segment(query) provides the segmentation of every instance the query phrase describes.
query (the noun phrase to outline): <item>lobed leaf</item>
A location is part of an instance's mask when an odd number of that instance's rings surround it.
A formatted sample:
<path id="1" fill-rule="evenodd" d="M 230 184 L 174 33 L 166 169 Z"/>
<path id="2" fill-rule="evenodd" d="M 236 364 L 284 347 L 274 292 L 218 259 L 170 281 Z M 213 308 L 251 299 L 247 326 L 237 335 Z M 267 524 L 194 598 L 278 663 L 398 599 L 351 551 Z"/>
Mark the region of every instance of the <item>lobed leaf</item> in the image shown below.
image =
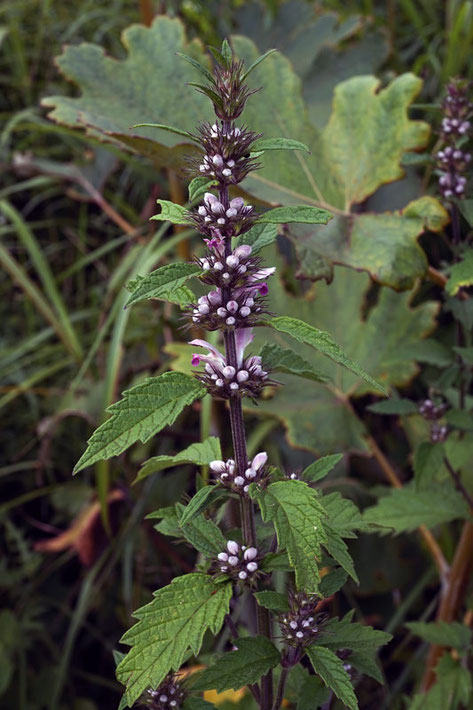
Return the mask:
<path id="1" fill-rule="evenodd" d="M 460 289 L 460 288 L 473 285 L 473 249 L 471 248 L 466 250 L 461 261 L 452 266 L 450 272 L 450 276 L 446 285 L 445 288 L 448 294 L 452 296 L 456 295 Z"/>
<path id="2" fill-rule="evenodd" d="M 311 346 L 338 364 L 344 367 L 360 377 L 376 389 L 386 395 L 386 390 L 358 365 L 349 358 L 337 344 L 328 333 L 298 319 L 286 316 L 280 316 L 269 319 L 266 324 L 275 329 L 290 336 L 300 342 Z"/>
<path id="3" fill-rule="evenodd" d="M 280 662 L 280 653 L 267 637 L 258 635 L 253 637 L 235 639 L 234 643 L 238 650 L 229 652 L 217 659 L 214 664 L 203 672 L 194 687 L 197 690 L 216 689 L 218 693 L 231 689 L 237 690 L 247 685 L 257 683 L 263 675 Z"/>
<path id="4" fill-rule="evenodd" d="M 321 545 L 326 543 L 326 536 L 324 528 L 324 510 L 320 503 L 318 494 L 305 483 L 297 480 L 274 482 L 264 491 L 254 486 L 250 486 L 250 494 L 257 502 L 260 507 L 262 515 L 264 521 L 272 521 L 275 527 L 279 547 L 287 550 L 290 563 L 295 572 L 296 586 L 310 593 L 317 592 L 318 582 L 320 578 L 317 560 L 321 553 Z"/>
<path id="5" fill-rule="evenodd" d="M 330 688 L 341 701 L 352 710 L 358 710 L 358 703 L 348 674 L 344 667 L 343 661 L 336 656 L 334 652 L 327 648 L 320 646 L 313 645 L 307 648 L 307 654 L 315 672 L 322 680 L 328 688 Z"/>
<path id="6" fill-rule="evenodd" d="M 139 472 L 134 482 L 141 480 L 151 474 L 167 468 L 189 463 L 198 466 L 208 465 L 212 460 L 221 460 L 221 453 L 220 440 L 216 437 L 211 436 L 202 442 L 194 443 L 179 453 L 173 456 L 163 455 L 154 457 L 145 462 Z"/>
<path id="7" fill-rule="evenodd" d="M 111 415 L 94 433 L 88 442 L 88 447 L 74 468 L 74 474 L 97 461 L 119 455 L 135 442 L 139 441 L 145 443 L 160 430 L 173 423 L 184 408 L 196 399 L 205 396 L 206 390 L 195 378 L 176 372 L 169 372 L 157 377 L 149 378 L 138 385 L 124 392 L 121 400 L 110 406 L 107 410 Z"/>
<path id="8" fill-rule="evenodd" d="M 147 687 L 156 688 L 169 671 L 179 669 L 189 649 L 195 656 L 200 650 L 205 632 L 209 630 L 214 634 L 218 633 L 228 612 L 232 589 L 231 584 L 217 584 L 207 575 L 200 573 L 192 573 L 174 579 L 171 584 L 155 592 L 153 601 L 137 610 L 134 615 L 139 621 L 123 635 L 121 642 L 132 647 L 125 658 L 117 667 L 117 679 L 126 686 L 125 698 L 130 707 Z"/>

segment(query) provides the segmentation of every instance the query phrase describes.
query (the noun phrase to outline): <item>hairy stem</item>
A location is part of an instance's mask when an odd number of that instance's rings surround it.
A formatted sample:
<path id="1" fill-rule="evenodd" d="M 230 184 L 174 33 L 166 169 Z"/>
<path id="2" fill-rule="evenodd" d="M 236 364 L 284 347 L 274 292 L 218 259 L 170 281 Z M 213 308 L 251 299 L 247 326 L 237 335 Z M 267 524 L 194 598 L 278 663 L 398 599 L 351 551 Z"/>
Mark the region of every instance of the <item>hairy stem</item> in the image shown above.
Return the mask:
<path id="1" fill-rule="evenodd" d="M 273 710 L 279 710 L 282 704 L 284 697 L 284 692 L 288 674 L 289 670 L 288 668 L 283 668 L 279 680 L 276 698 L 273 706 Z"/>
<path id="2" fill-rule="evenodd" d="M 473 498 L 466 489 L 461 479 L 459 472 L 455 470 L 447 456 L 444 456 L 443 459 L 446 467 L 458 491 L 460 492 L 467 502 L 469 506 L 473 509 Z"/>

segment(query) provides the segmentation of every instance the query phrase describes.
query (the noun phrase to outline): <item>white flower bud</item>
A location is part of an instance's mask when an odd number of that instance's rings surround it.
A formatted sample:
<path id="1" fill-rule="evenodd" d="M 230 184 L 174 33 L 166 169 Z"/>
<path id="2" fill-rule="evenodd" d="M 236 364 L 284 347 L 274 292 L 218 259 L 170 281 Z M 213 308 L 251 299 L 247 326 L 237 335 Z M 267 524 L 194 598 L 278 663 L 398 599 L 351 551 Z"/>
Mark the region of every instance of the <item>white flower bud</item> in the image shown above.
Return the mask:
<path id="1" fill-rule="evenodd" d="M 221 296 L 219 292 L 217 291 L 210 291 L 207 297 L 209 301 L 213 306 L 218 305 L 221 303 Z"/>
<path id="2" fill-rule="evenodd" d="M 250 547 L 245 550 L 244 555 L 244 559 L 248 561 L 252 561 L 253 560 L 257 557 L 258 553 L 258 549 L 254 547 Z"/>
<path id="3" fill-rule="evenodd" d="M 232 171 L 230 169 L 226 168 L 227 169 L 222 170 L 222 175 L 226 177 L 230 177 L 232 175 Z"/>
<path id="4" fill-rule="evenodd" d="M 228 540 L 227 543 L 227 549 L 232 555 L 236 555 L 238 554 L 240 549 L 240 545 L 236 541 L 232 540 Z"/>
<path id="5" fill-rule="evenodd" d="M 207 223 L 212 221 L 212 218 L 210 216 L 206 216 L 204 219 L 205 222 Z"/>
<path id="6" fill-rule="evenodd" d="M 238 557 L 234 556 L 230 556 L 228 560 L 228 562 L 231 566 L 235 566 L 238 565 L 239 561 Z"/>
<path id="7" fill-rule="evenodd" d="M 232 316 L 231 316 L 226 319 L 226 323 L 228 326 L 232 326 L 235 325 L 235 318 Z"/>
<path id="8" fill-rule="evenodd" d="M 231 379 L 235 376 L 236 370 L 233 366 L 227 366 L 223 368 L 222 373 L 226 379 Z"/>
<path id="9" fill-rule="evenodd" d="M 215 385 L 218 387 L 223 387 L 224 385 L 224 381 L 220 378 L 215 381 Z"/>
<path id="10" fill-rule="evenodd" d="M 168 698 L 165 694 L 161 694 L 159 698 L 160 702 L 164 703 L 167 702 Z"/>
<path id="11" fill-rule="evenodd" d="M 214 264 L 214 270 L 222 271 L 224 267 L 223 268 L 223 264 L 219 261 L 216 261 Z"/>
<path id="12" fill-rule="evenodd" d="M 241 571 L 238 576 L 241 580 L 245 580 L 247 577 L 248 576 L 246 572 L 245 571 Z"/>
<path id="13" fill-rule="evenodd" d="M 246 259 L 250 256 L 252 251 L 252 247 L 249 245 L 244 244 L 239 246 L 235 249 L 234 254 L 236 256 L 240 259 Z"/>
<path id="14" fill-rule="evenodd" d="M 223 562 L 227 562 L 228 560 L 228 554 L 224 552 L 222 552 L 217 555 L 218 559 Z"/>
<path id="15" fill-rule="evenodd" d="M 205 206 L 201 205 L 198 209 L 198 213 L 203 216 L 205 216 L 207 214 L 207 210 L 206 210 Z"/>
<path id="16" fill-rule="evenodd" d="M 243 486 L 245 483 L 245 479 L 241 476 L 236 476 L 234 480 L 235 485 L 239 486 Z"/>
<path id="17" fill-rule="evenodd" d="M 226 212 L 226 216 L 229 218 L 235 217 L 237 214 L 237 210 L 233 208 L 229 208 Z"/>
<path id="18" fill-rule="evenodd" d="M 225 225 L 226 221 L 224 218 L 219 218 L 217 221 L 217 223 L 221 225 Z"/>
<path id="19" fill-rule="evenodd" d="M 238 310 L 238 304 L 235 300 L 231 300 L 227 302 L 226 307 L 227 311 L 233 314 L 237 312 Z"/>
<path id="20" fill-rule="evenodd" d="M 256 571 L 258 568 L 258 566 L 256 562 L 251 562 L 246 565 L 247 570 L 252 573 Z"/>
<path id="21" fill-rule="evenodd" d="M 218 202 L 217 197 L 211 193 L 208 192 L 204 194 L 204 201 L 209 207 L 212 203 L 217 202 Z"/>
<path id="22" fill-rule="evenodd" d="M 249 316 L 251 313 L 251 309 L 249 308 L 250 307 L 244 306 L 240 309 L 240 315 L 245 318 Z"/>
<path id="23" fill-rule="evenodd" d="M 251 298 L 246 299 L 245 302 L 245 306 L 250 307 L 250 308 L 254 306 L 254 299 L 250 297 Z"/>
<path id="24" fill-rule="evenodd" d="M 306 620 L 302 622 L 302 626 L 305 628 L 309 627 L 310 625 L 310 623 Z"/>
<path id="25" fill-rule="evenodd" d="M 232 159 L 231 159 L 227 161 L 227 165 L 231 168 L 235 166 L 235 161 Z"/>
<path id="26" fill-rule="evenodd" d="M 223 214 L 225 210 L 223 204 L 221 203 L 217 200 L 213 201 L 210 206 L 212 213 L 217 214 Z"/>
<path id="27" fill-rule="evenodd" d="M 225 308 L 223 307 L 219 307 L 217 310 L 217 316 L 218 314 L 221 318 L 225 318 L 227 316 L 227 312 Z"/>
<path id="28" fill-rule="evenodd" d="M 289 625 L 290 625 L 291 628 L 295 630 L 296 628 L 297 630 L 298 626 L 297 622 L 293 621 L 291 621 Z"/>
<path id="29" fill-rule="evenodd" d="M 226 469 L 227 467 L 225 463 L 225 461 L 212 461 L 209 463 L 209 467 L 211 471 L 214 471 L 214 473 L 220 473 Z"/>
<path id="30" fill-rule="evenodd" d="M 217 166 L 218 167 L 222 167 L 222 166 L 224 163 L 222 156 L 218 154 L 217 154 L 213 156 L 212 160 L 213 164 Z"/>
<path id="31" fill-rule="evenodd" d="M 238 257 L 234 255 L 229 255 L 226 260 L 226 264 L 231 268 L 234 268 L 239 265 L 239 259 Z"/>
<path id="32" fill-rule="evenodd" d="M 242 383 L 248 380 L 249 378 L 249 373 L 245 370 L 240 370 L 237 374 L 237 381 L 240 383 Z"/>
<path id="33" fill-rule="evenodd" d="M 204 304 L 200 304 L 202 305 L 199 305 L 198 310 L 201 314 L 205 315 L 209 313 L 210 309 L 208 305 Z"/>
<path id="34" fill-rule="evenodd" d="M 296 637 L 300 639 L 301 639 L 305 636 L 304 635 L 302 631 L 299 631 L 296 633 Z"/>
<path id="35" fill-rule="evenodd" d="M 268 459 L 268 456 L 266 452 L 259 452 L 253 459 L 252 464 L 252 468 L 253 468 L 257 471 L 263 466 L 265 465 Z"/>
<path id="36" fill-rule="evenodd" d="M 239 387 L 238 383 L 234 382 L 231 382 L 230 385 L 230 389 L 235 391 L 239 389 Z"/>
<path id="37" fill-rule="evenodd" d="M 238 211 L 244 206 L 244 200 L 240 197 L 239 197 L 232 199 L 230 202 L 230 207 Z"/>
<path id="38" fill-rule="evenodd" d="M 209 375 L 213 375 L 214 373 L 212 368 L 210 364 L 208 363 L 206 363 L 205 366 L 205 370 Z"/>
<path id="39" fill-rule="evenodd" d="M 222 274 L 222 278 L 225 280 L 229 280 L 230 278 L 230 274 L 227 272 L 226 272 Z"/>
<path id="40" fill-rule="evenodd" d="M 252 468 L 247 468 L 245 472 L 245 477 L 248 478 L 255 478 L 257 474 L 255 470 Z"/>

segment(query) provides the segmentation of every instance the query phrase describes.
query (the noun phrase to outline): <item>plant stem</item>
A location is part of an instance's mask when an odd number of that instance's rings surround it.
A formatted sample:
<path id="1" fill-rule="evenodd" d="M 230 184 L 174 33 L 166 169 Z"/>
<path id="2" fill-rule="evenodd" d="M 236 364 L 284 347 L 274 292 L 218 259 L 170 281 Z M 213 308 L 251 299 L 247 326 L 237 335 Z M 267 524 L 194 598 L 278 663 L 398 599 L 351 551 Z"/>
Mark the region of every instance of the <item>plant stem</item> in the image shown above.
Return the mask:
<path id="1" fill-rule="evenodd" d="M 449 473 L 452 478 L 456 488 L 462 494 L 469 506 L 473 509 L 473 498 L 466 489 L 462 482 L 460 474 L 454 469 L 452 465 L 447 456 L 444 456 L 443 459 L 446 467 Z"/>
<path id="2" fill-rule="evenodd" d="M 283 668 L 279 680 L 276 698 L 273 706 L 273 710 L 279 710 L 283 701 L 284 697 L 284 692 L 288 674 L 289 670 L 288 668 Z"/>

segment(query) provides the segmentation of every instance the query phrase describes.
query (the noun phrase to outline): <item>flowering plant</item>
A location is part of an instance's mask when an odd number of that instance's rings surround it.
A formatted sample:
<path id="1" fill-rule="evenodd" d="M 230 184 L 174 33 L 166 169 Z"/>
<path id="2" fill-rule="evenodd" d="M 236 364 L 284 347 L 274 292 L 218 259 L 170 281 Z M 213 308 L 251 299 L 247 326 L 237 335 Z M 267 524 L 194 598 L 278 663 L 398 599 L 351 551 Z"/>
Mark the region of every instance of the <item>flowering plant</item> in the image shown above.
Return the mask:
<path id="1" fill-rule="evenodd" d="M 137 702 L 157 710 L 212 707 L 200 694 L 210 688 L 219 691 L 247 687 L 260 710 L 278 710 L 283 703 L 288 678 L 299 667 L 297 699 L 307 707 L 328 707 L 334 695 L 353 710 L 359 707 L 351 680 L 361 672 L 383 680 L 374 658 L 378 646 L 389 641 L 389 635 L 352 622 L 352 613 L 340 620 L 330 615 L 330 601 L 349 576 L 358 579 L 343 538 L 354 537 L 364 524 L 356 506 L 336 494 L 324 496 L 313 486 L 337 463 L 338 455 L 319 459 L 299 474 L 271 468 L 267 451 L 248 456 L 242 398 L 258 399 L 267 385 L 277 385 L 261 356 L 251 352 L 255 327 L 268 326 L 312 347 L 383 391 L 363 369 L 347 357 L 327 333 L 293 317 L 271 315 L 268 309 L 269 281 L 276 268 L 264 266 L 259 251 L 277 237 L 273 224 L 292 222 L 324 224 L 332 217 L 326 210 L 307 206 L 275 207 L 260 214 L 241 197 L 229 194 L 251 171 L 258 169 L 258 161 L 266 150 L 309 150 L 302 143 L 285 138 L 267 140 L 236 123 L 253 91 L 245 84 L 250 72 L 272 52 L 268 52 L 246 69 L 234 56 L 226 40 L 220 51 L 212 50 L 216 62 L 213 72 L 186 56 L 208 83 L 194 85 L 213 102 L 217 122 L 201 124 L 196 135 L 188 134 L 200 150 L 199 158 L 189 160 L 190 169 L 198 173 L 189 186 L 191 209 L 162 200 L 155 219 L 194 226 L 204 237 L 205 253 L 190 263 L 169 264 L 130 284 L 129 305 L 151 297 L 181 303 L 190 295 L 187 311 L 191 328 L 221 332 L 223 347 L 199 338 L 190 340 L 195 377 L 174 371 L 149 379 L 124 393 L 123 399 L 110 408 L 111 417 L 94 432 L 76 470 L 124 451 L 137 440 L 146 442 L 166 425 L 172 424 L 184 407 L 207 394 L 227 401 L 233 446 L 232 458 L 222 457 L 220 443 L 212 437 L 175 457 L 209 467 L 213 480 L 199 489 L 188 504 L 161 509 L 148 516 L 160 520 L 161 532 L 187 540 L 200 554 L 197 571 L 178 577 L 155 593 L 154 600 L 134 613 L 138 621 L 121 640 L 131 648 L 118 664 L 117 677 L 126 687 L 121 708 Z M 201 673 L 185 680 L 179 669 L 191 658 L 199 656 L 206 630 L 217 635 L 225 623 L 233 642 Z M 295 350 L 279 348 L 271 368 L 306 376 Z M 235 500 L 239 503 L 240 527 L 225 535 L 221 512 Z M 208 293 L 195 300 L 185 284 L 193 277 L 212 287 Z M 274 588 L 273 573 L 284 572 L 284 587 Z M 172 127 L 154 124 L 162 130 L 181 131 Z"/>

